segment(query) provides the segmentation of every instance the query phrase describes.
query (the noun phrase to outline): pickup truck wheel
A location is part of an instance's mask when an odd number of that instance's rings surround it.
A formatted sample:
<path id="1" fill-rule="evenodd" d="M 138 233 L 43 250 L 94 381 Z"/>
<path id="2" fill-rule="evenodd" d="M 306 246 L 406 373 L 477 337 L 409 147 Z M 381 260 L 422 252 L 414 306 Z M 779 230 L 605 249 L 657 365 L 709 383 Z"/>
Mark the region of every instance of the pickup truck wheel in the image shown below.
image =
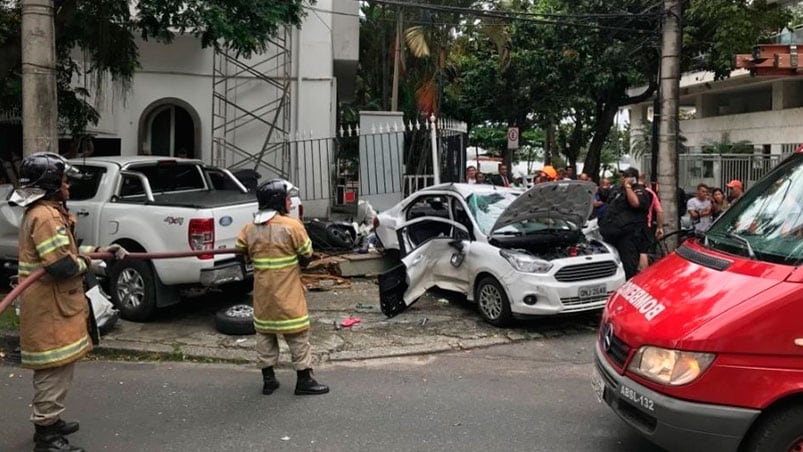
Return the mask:
<path id="1" fill-rule="evenodd" d="M 215 322 L 215 328 L 221 333 L 229 335 L 250 335 L 255 334 L 255 330 L 253 320 L 253 307 L 246 304 L 237 304 L 220 310 L 216 313 Z"/>
<path id="2" fill-rule="evenodd" d="M 476 287 L 475 298 L 481 315 L 487 322 L 495 326 L 502 327 L 508 325 L 512 319 L 512 315 L 508 298 L 504 290 L 494 277 L 486 276 L 480 280 Z"/>
<path id="3" fill-rule="evenodd" d="M 795 406 L 769 415 L 754 426 L 753 431 L 745 445 L 741 450 L 755 452 L 794 452 L 803 450 L 803 425 L 801 421 L 803 417 L 803 406 Z"/>
<path id="4" fill-rule="evenodd" d="M 110 290 L 113 302 L 124 319 L 139 322 L 149 319 L 156 310 L 156 290 L 153 272 L 149 264 L 145 261 L 129 259 L 115 263 L 110 270 Z"/>

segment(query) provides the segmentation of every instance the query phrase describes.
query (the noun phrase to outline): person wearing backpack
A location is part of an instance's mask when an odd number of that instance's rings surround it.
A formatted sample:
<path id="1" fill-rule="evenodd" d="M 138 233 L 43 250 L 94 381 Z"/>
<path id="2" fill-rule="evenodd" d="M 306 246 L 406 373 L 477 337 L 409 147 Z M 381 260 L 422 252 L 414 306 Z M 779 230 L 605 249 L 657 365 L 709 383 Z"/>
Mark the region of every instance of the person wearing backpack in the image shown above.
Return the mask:
<path id="1" fill-rule="evenodd" d="M 637 169 L 631 167 L 624 171 L 618 185 L 612 188 L 608 198 L 608 206 L 605 214 L 599 221 L 599 230 L 604 240 L 612 245 L 617 249 L 624 268 L 627 280 L 632 278 L 638 271 L 640 249 L 646 234 L 646 218 L 652 199 L 643 184 L 639 183 L 639 173 Z"/>

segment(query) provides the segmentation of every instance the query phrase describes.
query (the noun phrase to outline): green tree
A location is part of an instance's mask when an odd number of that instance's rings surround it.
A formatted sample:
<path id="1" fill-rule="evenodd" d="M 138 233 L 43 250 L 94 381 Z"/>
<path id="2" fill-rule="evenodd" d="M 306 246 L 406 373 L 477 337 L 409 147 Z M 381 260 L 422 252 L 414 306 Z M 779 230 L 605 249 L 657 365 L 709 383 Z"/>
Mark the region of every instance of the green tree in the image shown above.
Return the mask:
<path id="1" fill-rule="evenodd" d="M 706 140 L 702 147 L 702 152 L 709 154 L 752 154 L 755 150 L 753 144 L 747 140 L 732 141 L 728 132 L 723 132 L 719 140 Z"/>
<path id="2" fill-rule="evenodd" d="M 262 52 L 270 46 L 270 41 L 284 25 L 299 25 L 305 14 L 303 8 L 304 0 L 277 1 L 273 0 L 139 0 L 134 15 L 129 0 L 54 0 L 57 59 L 57 86 L 60 119 L 65 130 L 73 134 L 80 134 L 88 123 L 97 123 L 98 113 L 87 100 L 89 92 L 72 87 L 71 82 L 75 77 L 84 76 L 96 81 L 97 88 L 107 76 L 126 89 L 138 65 L 137 37 L 169 44 L 176 35 L 191 35 L 199 38 L 203 47 L 225 48 L 244 56 Z M 5 108 L 19 108 L 21 101 L 21 46 L 20 37 L 21 17 L 19 0 L 0 1 L 0 103 Z M 84 69 L 72 58 L 76 49 L 82 50 L 89 63 Z"/>

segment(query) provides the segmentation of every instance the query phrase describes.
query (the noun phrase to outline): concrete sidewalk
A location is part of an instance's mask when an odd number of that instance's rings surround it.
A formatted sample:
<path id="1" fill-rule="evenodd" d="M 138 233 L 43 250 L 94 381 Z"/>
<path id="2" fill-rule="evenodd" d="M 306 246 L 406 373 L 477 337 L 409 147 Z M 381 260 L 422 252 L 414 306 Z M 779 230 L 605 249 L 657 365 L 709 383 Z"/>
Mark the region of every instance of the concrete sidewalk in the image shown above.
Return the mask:
<path id="1" fill-rule="evenodd" d="M 338 361 L 357 360 L 462 350 L 596 330 L 600 313 L 523 321 L 508 329 L 496 328 L 484 322 L 472 304 L 464 301 L 458 296 L 439 293 L 427 294 L 408 310 L 389 320 L 379 309 L 378 287 L 372 279 L 353 279 L 351 289 L 328 291 L 312 291 L 307 293 L 312 323 L 312 345 L 316 364 Z M 177 306 L 160 311 L 152 322 L 136 323 L 121 320 L 111 332 L 101 340 L 98 353 L 127 354 L 154 354 L 165 359 L 191 358 L 255 362 L 255 336 L 229 336 L 216 332 L 214 325 L 214 315 L 219 309 L 235 303 L 210 296 L 205 296 L 187 300 Z M 336 329 L 334 325 L 351 316 L 360 318 L 361 322 L 349 328 Z M 290 361 L 286 345 L 282 344 L 281 366 L 288 366 Z M 13 340 L 14 333 L 5 331 L 6 343 Z"/>

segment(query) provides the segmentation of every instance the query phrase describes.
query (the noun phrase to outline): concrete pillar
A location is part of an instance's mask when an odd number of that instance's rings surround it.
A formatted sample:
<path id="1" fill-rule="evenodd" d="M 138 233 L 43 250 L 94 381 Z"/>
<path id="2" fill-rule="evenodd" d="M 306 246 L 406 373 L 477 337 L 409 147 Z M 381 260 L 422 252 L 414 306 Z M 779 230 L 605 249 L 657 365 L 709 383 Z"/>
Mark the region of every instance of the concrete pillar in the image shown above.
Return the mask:
<path id="1" fill-rule="evenodd" d="M 708 118 L 717 116 L 719 112 L 716 96 L 711 94 L 700 94 L 695 97 L 696 119 Z"/>
<path id="2" fill-rule="evenodd" d="M 779 80 L 772 83 L 772 110 L 777 111 L 786 108 L 784 99 L 785 95 L 785 83 Z"/>
<path id="3" fill-rule="evenodd" d="M 22 112 L 23 130 L 23 155 L 27 156 L 36 152 L 58 152 L 58 122 L 55 68 L 56 60 L 55 51 L 53 5 L 52 0 L 23 0 L 21 33 L 22 39 Z"/>

